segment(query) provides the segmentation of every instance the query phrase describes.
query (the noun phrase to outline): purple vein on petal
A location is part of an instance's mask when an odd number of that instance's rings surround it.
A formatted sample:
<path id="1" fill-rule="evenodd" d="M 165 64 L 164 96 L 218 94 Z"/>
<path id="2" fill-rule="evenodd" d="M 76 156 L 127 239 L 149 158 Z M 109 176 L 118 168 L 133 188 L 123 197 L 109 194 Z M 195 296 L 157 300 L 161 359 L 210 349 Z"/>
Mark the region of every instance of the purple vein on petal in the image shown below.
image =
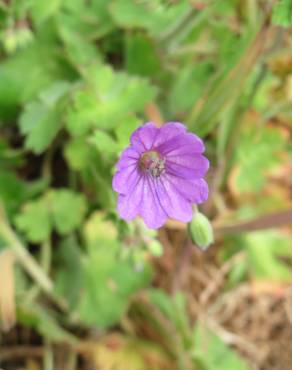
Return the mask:
<path id="1" fill-rule="evenodd" d="M 161 204 L 159 197 L 156 192 L 154 184 L 153 179 L 148 176 L 146 176 L 147 181 L 148 185 L 148 190 L 152 193 L 148 195 L 151 197 L 151 201 L 147 204 L 150 205 L 153 203 L 152 205 L 154 209 L 150 211 L 155 213 L 154 214 L 152 218 L 150 218 L 150 223 L 149 220 L 149 215 L 150 215 L 147 211 L 145 214 L 145 209 L 144 207 L 143 217 L 145 221 L 150 227 L 157 228 L 161 227 L 162 225 L 165 221 L 167 217 L 167 214 Z"/>
<path id="2" fill-rule="evenodd" d="M 167 163 L 171 165 L 178 166 L 190 171 L 199 170 L 205 170 L 205 168 L 207 172 L 209 164 L 209 163 L 207 159 L 206 160 L 202 159 L 199 160 L 203 161 L 197 166 L 190 167 L 184 164 L 180 163 L 170 160 L 169 161 L 169 157 L 167 157 Z"/>
<path id="3" fill-rule="evenodd" d="M 160 197 L 158 193 L 157 188 L 158 180 L 160 184 L 161 182 L 160 178 L 159 180 L 157 179 L 155 183 L 155 180 L 152 180 L 153 189 L 156 196 L 159 204 L 161 208 L 167 217 L 168 215 L 168 214 L 163 205 L 161 202 Z M 169 195 L 167 194 L 166 194 L 167 196 Z"/>
<path id="4" fill-rule="evenodd" d="M 159 182 L 159 185 L 157 184 L 156 183 L 156 188 L 155 190 L 158 198 L 159 200 L 161 195 L 161 199 L 164 195 L 166 199 L 167 197 L 168 199 L 169 206 L 170 204 L 172 209 L 173 205 L 171 198 L 166 189 L 162 177 Z M 162 204 L 160 200 L 161 206 L 168 217 L 171 217 L 168 210 L 165 209 L 165 205 Z M 157 194 L 159 193 L 158 186 L 160 185 L 161 189 L 160 192 L 162 193 L 163 191 L 163 194 Z"/>
<path id="5" fill-rule="evenodd" d="M 205 201 L 208 197 L 208 186 L 205 180 L 200 178 L 201 179 L 188 180 L 183 178 L 168 174 L 165 178 L 165 180 L 169 182 L 176 190 L 183 197 L 190 200 L 192 202 L 199 204 Z M 193 187 L 194 194 L 188 193 L 190 194 L 186 194 L 182 193 L 181 187 L 180 187 L 175 183 L 175 179 L 186 182 L 189 185 Z M 199 194 L 200 196 L 198 200 L 198 189 L 199 190 Z M 205 186 L 205 190 L 203 189 Z"/>
<path id="6" fill-rule="evenodd" d="M 131 192 L 127 194 L 121 194 L 119 195 L 125 197 L 124 200 L 127 200 L 127 209 L 124 209 L 125 213 L 120 209 L 119 211 L 122 217 L 123 218 L 127 220 L 134 218 L 139 214 L 139 209 L 141 202 L 142 194 L 143 194 L 138 187 L 140 186 L 140 182 L 143 181 L 144 183 L 144 176 L 140 175 L 138 180 L 132 192 Z M 131 203 L 133 196 L 135 201 L 136 198 L 136 204 L 134 203 L 134 208 L 131 209 Z M 131 211 L 135 214 L 130 214 L 130 218 L 128 216 Z M 143 183 L 142 185 L 142 190 L 143 188 Z M 118 209 L 120 205 L 119 203 L 118 207 Z"/>
<path id="7" fill-rule="evenodd" d="M 176 219 L 185 222 L 191 221 L 190 220 L 192 216 L 192 210 L 189 201 L 179 192 L 177 192 L 175 188 L 170 189 L 172 188 L 167 189 L 164 181 L 160 182 L 164 189 L 164 193 L 168 195 L 169 203 L 168 217 Z M 181 206 L 178 207 L 178 199 L 179 201 L 179 205 Z M 184 207 L 189 206 L 189 209 L 188 209 Z M 169 194 L 170 192 L 172 195 L 171 197 Z M 174 199 L 177 202 L 173 202 Z M 170 182 L 169 185 L 171 185 Z"/>
<path id="8" fill-rule="evenodd" d="M 129 167 L 120 170 L 114 175 L 112 183 L 114 190 L 123 194 L 125 194 L 129 192 L 132 188 L 136 186 L 136 185 L 133 186 L 136 177 L 140 177 L 136 167 L 136 165 L 132 170 L 130 165 Z M 125 170 L 130 170 L 128 173 L 125 173 Z"/>
<path id="9" fill-rule="evenodd" d="M 186 167 L 175 164 L 171 164 L 167 166 L 167 173 L 168 173 L 174 176 L 180 177 L 180 178 L 192 180 L 193 179 L 198 179 L 204 176 L 207 170 L 208 169 L 194 169 L 186 168 Z"/>

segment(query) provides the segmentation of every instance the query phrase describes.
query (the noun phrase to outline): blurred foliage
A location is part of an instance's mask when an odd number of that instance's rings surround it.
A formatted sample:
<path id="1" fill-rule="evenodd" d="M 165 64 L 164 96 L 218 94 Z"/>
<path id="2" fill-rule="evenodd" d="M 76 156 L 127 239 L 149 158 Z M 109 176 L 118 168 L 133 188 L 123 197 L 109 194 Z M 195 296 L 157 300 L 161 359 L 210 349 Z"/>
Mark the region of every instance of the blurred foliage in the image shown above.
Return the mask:
<path id="1" fill-rule="evenodd" d="M 80 345 L 82 334 L 98 333 L 102 339 L 95 343 L 92 350 L 94 367 L 106 369 L 156 369 L 246 370 L 249 365 L 227 345 L 214 328 L 205 325 L 204 318 L 191 322 L 187 305 L 187 292 L 167 293 L 156 283 L 156 289 L 151 288 L 152 277 L 159 276 L 152 259 L 163 256 L 163 248 L 170 248 L 157 239 L 157 232 L 149 230 L 138 220 L 127 224 L 119 219 L 115 209 L 116 197 L 111 187 L 114 165 L 120 153 L 127 145 L 132 131 L 147 120 L 182 121 L 193 131 L 205 139 L 212 170 L 209 179 L 212 191 L 206 211 L 216 224 L 238 222 L 292 206 L 289 190 L 292 157 L 291 140 L 292 101 L 291 34 L 287 27 L 292 24 L 292 4 L 290 0 L 269 1 L 253 0 L 246 1 L 96 0 L 1 0 L 0 5 L 0 249 L 13 249 L 19 260 L 15 268 L 15 296 L 18 322 L 37 331 L 45 343 L 67 343 L 74 347 Z M 274 230 L 227 237 L 220 241 L 219 263 L 225 263 L 235 255 L 244 252 L 244 258 L 230 269 L 225 289 L 232 289 L 244 281 L 272 281 L 284 284 L 291 281 L 291 233 Z M 155 322 L 161 330 L 165 320 L 171 329 L 163 344 L 138 337 L 128 315 L 137 294 L 146 294 L 152 305 L 143 319 L 151 327 L 152 314 L 157 312 L 164 318 Z"/>
<path id="2" fill-rule="evenodd" d="M 197 348 L 195 354 L 196 359 L 199 364 L 199 368 L 208 369 L 221 370 L 230 369 L 247 370 L 247 365 L 240 359 L 241 358 L 229 349 L 218 337 L 209 329 L 205 327 L 203 323 L 198 322 L 195 328 L 194 335 L 194 347 Z"/>
<path id="3" fill-rule="evenodd" d="M 273 21 L 277 24 L 284 26 L 290 26 L 292 23 L 292 4 L 290 0 L 280 0 L 276 5 L 273 12 Z"/>

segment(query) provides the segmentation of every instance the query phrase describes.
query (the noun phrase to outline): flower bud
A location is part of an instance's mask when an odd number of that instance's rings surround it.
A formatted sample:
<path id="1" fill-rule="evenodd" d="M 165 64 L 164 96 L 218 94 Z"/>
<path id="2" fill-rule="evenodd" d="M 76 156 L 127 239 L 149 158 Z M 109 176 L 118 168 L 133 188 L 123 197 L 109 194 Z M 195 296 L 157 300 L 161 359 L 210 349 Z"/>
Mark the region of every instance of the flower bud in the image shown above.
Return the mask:
<path id="1" fill-rule="evenodd" d="M 10 54 L 14 53 L 16 51 L 17 47 L 17 38 L 15 34 L 16 33 L 11 32 L 7 32 L 7 33 L 4 38 L 3 43 L 4 48 L 7 53 Z"/>
<path id="2" fill-rule="evenodd" d="M 29 30 L 31 29 L 25 28 L 21 28 L 23 29 L 19 29 L 17 33 L 17 46 L 21 48 L 26 46 L 31 42 L 33 38 L 33 33 Z"/>
<path id="3" fill-rule="evenodd" d="M 206 249 L 213 243 L 214 239 L 213 234 L 213 230 L 210 222 L 207 217 L 203 214 L 199 212 L 196 212 L 191 222 L 189 223 L 188 228 L 190 236 L 193 242 L 199 247 L 204 250 Z"/>
<path id="4" fill-rule="evenodd" d="M 148 250 L 151 254 L 152 256 L 157 257 L 161 257 L 163 254 L 163 249 L 161 243 L 158 243 L 160 242 L 156 240 L 152 240 L 148 245 Z"/>

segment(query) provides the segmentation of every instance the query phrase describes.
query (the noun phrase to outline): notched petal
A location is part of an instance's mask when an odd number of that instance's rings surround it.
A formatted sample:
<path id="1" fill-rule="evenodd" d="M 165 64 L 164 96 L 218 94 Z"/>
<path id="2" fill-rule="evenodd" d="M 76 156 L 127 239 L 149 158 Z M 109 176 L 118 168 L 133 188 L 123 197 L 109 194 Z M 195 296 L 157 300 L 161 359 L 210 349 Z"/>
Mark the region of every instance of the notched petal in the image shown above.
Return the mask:
<path id="1" fill-rule="evenodd" d="M 146 151 L 151 149 L 157 135 L 158 135 L 159 131 L 159 130 L 153 123 L 149 122 L 150 123 L 147 123 L 135 130 L 130 139 L 132 146 L 140 153 L 142 153 Z"/>
<path id="2" fill-rule="evenodd" d="M 199 137 L 194 134 L 190 133 L 184 133 L 186 134 L 181 134 L 170 139 L 164 142 L 156 148 L 164 155 L 173 155 L 194 154 L 203 153 L 205 149 L 204 143 Z"/>
<path id="3" fill-rule="evenodd" d="M 165 181 L 170 182 L 175 189 L 184 197 L 193 203 L 198 204 L 205 202 L 208 198 L 208 186 L 207 182 L 203 179 L 186 180 L 186 179 L 168 174 L 164 175 Z"/>
<path id="4" fill-rule="evenodd" d="M 161 126 L 161 127 L 153 145 L 153 147 L 158 147 L 165 142 L 166 142 L 179 135 L 186 133 L 186 127 L 182 124 L 178 122 L 168 122 Z"/>

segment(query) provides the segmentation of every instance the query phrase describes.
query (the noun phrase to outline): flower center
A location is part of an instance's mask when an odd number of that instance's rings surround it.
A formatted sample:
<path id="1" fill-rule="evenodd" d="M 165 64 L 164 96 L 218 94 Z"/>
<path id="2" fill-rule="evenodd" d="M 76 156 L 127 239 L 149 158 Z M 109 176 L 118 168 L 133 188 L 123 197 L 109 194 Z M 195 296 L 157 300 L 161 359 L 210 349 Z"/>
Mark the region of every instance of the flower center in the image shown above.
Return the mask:
<path id="1" fill-rule="evenodd" d="M 139 166 L 141 170 L 150 173 L 150 175 L 156 178 L 160 176 L 165 170 L 165 160 L 158 152 L 154 151 L 149 151 L 144 153 L 143 153 L 139 161 Z"/>

